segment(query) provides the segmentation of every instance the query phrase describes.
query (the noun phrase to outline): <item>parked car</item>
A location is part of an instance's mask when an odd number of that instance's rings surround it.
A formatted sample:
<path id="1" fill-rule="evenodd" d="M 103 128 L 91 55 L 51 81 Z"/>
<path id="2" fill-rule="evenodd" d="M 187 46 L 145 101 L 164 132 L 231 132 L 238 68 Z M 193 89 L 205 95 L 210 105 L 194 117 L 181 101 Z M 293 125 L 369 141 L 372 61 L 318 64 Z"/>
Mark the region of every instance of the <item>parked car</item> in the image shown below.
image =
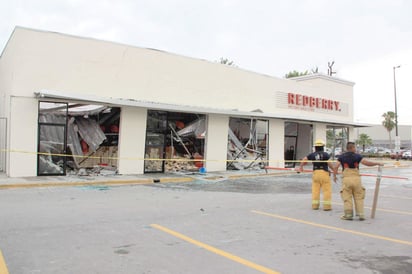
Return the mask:
<path id="1" fill-rule="evenodd" d="M 412 159 L 412 154 L 411 150 L 406 150 L 408 151 L 404 151 L 402 154 L 401 158 L 407 160 L 408 160 Z"/>
<path id="2" fill-rule="evenodd" d="M 383 155 L 392 155 L 393 151 L 389 149 L 385 148 L 378 148 L 377 151 L 378 154 Z"/>
<path id="3" fill-rule="evenodd" d="M 400 150 L 398 153 L 398 155 L 395 150 L 392 150 L 390 154 L 390 158 L 393 159 L 402 159 L 403 155 L 403 153 L 406 151 L 404 150 Z"/>

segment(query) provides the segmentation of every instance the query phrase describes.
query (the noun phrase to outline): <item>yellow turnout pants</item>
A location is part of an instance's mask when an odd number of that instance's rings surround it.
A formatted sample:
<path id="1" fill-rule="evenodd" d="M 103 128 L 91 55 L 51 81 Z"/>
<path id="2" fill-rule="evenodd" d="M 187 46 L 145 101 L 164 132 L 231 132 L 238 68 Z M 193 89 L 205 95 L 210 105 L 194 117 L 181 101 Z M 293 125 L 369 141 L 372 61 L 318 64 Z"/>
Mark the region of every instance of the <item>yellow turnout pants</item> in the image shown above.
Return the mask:
<path id="1" fill-rule="evenodd" d="M 364 207 L 365 189 L 361 183 L 361 178 L 358 169 L 352 169 L 346 168 L 343 172 L 342 188 L 341 192 L 341 196 L 344 203 L 344 213 L 346 217 L 353 217 L 353 202 L 354 200 L 356 214 L 360 216 L 360 217 L 364 217 Z"/>
<path id="2" fill-rule="evenodd" d="M 330 177 L 329 172 L 328 172 L 324 170 L 316 170 L 313 172 L 312 181 L 312 209 L 319 209 L 320 203 L 320 192 L 322 188 L 323 196 L 323 209 L 326 210 L 331 210 L 331 198 L 332 194 L 331 185 L 331 181 Z"/>

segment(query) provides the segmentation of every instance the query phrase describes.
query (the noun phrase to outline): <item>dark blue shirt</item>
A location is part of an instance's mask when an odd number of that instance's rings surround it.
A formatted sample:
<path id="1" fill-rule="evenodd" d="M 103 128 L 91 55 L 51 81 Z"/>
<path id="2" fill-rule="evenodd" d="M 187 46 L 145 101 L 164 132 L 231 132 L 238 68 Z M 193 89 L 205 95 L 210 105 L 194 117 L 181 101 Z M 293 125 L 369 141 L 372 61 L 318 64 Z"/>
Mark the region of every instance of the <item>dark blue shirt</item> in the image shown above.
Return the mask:
<path id="1" fill-rule="evenodd" d="M 315 161 L 314 163 L 313 161 L 313 170 L 323 170 L 328 171 L 328 163 L 326 162 L 315 162 L 318 161 L 326 161 L 330 159 L 330 155 L 327 153 L 323 151 L 319 151 L 309 154 L 307 157 L 308 160 Z"/>
<path id="2" fill-rule="evenodd" d="M 339 156 L 338 156 L 337 160 L 341 163 L 343 171 L 346 168 L 354 168 L 358 169 L 359 168 L 359 164 L 363 158 L 363 156 L 359 154 L 351 152 L 347 152 L 343 154 Z"/>

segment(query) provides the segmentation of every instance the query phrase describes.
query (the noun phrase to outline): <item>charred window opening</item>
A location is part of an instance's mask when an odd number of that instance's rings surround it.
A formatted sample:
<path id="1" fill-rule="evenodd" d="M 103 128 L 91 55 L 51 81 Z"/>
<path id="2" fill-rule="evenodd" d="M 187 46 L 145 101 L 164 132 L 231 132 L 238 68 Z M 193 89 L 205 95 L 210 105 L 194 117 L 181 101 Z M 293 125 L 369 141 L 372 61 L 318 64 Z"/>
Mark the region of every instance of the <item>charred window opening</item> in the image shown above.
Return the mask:
<path id="1" fill-rule="evenodd" d="M 268 132 L 268 121 L 266 120 L 237 118 L 230 118 L 228 134 L 227 169 L 234 169 L 238 170 L 249 169 L 258 169 L 262 168 L 267 164 Z"/>
<path id="2" fill-rule="evenodd" d="M 296 159 L 296 150 L 298 143 L 298 132 L 299 124 L 295 122 L 285 122 L 285 134 L 284 151 L 285 167 L 295 167 L 296 163 L 295 161 Z"/>
<path id="3" fill-rule="evenodd" d="M 204 150 L 204 141 L 206 133 L 206 116 L 201 114 L 173 112 L 168 112 L 152 110 L 148 111 L 145 156 L 145 173 L 157 172 L 196 171 L 203 166 Z"/>
<path id="4" fill-rule="evenodd" d="M 69 103 L 39 102 L 39 138 L 38 175 L 65 175 L 66 173 L 84 175 L 108 173 L 117 173 L 117 156 L 119 129 L 120 113 L 120 108 L 96 105 L 89 105 Z"/>
<path id="5" fill-rule="evenodd" d="M 298 162 L 298 159 L 302 159 L 304 157 L 308 154 L 312 152 L 313 142 L 313 125 L 309 124 L 293 122 L 285 122 L 285 126 L 284 129 L 285 133 L 284 146 L 284 153 L 285 167 L 292 168 L 290 167 L 295 167 Z"/>

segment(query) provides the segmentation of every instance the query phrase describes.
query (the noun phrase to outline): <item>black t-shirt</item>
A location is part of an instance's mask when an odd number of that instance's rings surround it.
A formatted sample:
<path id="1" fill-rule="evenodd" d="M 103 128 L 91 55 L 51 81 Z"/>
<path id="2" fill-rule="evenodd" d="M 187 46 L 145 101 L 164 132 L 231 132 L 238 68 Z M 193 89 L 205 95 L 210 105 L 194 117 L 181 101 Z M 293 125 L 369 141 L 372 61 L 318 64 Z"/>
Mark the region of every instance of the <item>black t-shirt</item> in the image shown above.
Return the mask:
<path id="1" fill-rule="evenodd" d="M 326 161 L 330 159 L 330 155 L 327 153 L 323 151 L 319 151 L 309 154 L 307 157 L 308 160 L 315 161 L 314 163 L 313 161 L 313 170 L 323 170 L 328 171 L 328 163 L 326 162 L 315 162 L 318 161 Z"/>

